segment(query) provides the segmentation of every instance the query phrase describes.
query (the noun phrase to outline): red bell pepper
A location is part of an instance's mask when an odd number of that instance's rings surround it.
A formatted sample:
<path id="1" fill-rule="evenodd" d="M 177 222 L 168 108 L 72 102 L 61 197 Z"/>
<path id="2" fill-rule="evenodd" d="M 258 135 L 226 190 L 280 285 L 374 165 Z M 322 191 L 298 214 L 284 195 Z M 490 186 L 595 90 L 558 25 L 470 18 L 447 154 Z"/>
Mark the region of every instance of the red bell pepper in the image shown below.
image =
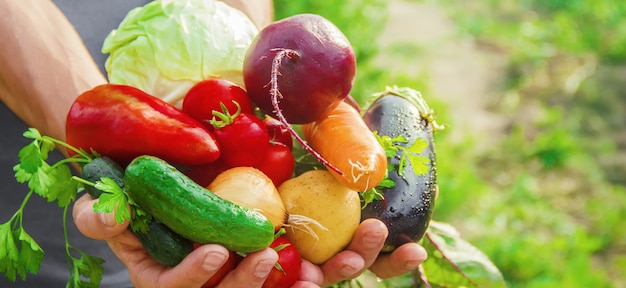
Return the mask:
<path id="1" fill-rule="evenodd" d="M 146 93 L 136 88 L 125 85 L 109 84 L 103 84 L 83 93 L 76 98 L 67 115 L 66 128 L 66 142 L 71 145 L 87 151 L 93 150 L 116 161 L 121 164 L 126 165 L 134 158 L 141 155 L 152 155 L 174 164 L 189 165 L 208 164 L 219 158 L 220 152 L 218 145 L 213 135 L 199 122 L 167 102 Z"/>

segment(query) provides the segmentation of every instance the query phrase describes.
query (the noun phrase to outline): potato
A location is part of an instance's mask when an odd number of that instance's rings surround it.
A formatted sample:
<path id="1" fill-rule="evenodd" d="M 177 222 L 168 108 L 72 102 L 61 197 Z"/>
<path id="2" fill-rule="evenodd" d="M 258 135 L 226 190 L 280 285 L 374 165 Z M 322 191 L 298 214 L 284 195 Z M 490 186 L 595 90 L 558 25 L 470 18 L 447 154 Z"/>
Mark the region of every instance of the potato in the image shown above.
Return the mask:
<path id="1" fill-rule="evenodd" d="M 360 222 L 361 209 L 360 204 L 360 198 L 357 192 L 348 188 L 336 180 L 327 170 L 311 170 L 297 177 L 285 181 L 278 189 L 280 195 L 290 216 L 290 221 L 287 225 L 286 236 L 296 247 L 303 258 L 315 264 L 322 264 L 347 246 L 351 240 Z M 292 221 L 299 218 L 297 215 L 317 221 L 319 225 L 305 221 Z"/>

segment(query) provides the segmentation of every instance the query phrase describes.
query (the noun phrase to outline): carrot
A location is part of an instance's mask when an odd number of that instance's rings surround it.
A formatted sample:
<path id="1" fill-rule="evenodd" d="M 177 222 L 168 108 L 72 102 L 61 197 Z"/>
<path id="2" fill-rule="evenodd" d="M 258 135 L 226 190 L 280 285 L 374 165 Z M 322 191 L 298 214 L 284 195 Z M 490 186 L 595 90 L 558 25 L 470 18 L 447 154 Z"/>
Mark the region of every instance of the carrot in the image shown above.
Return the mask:
<path id="1" fill-rule="evenodd" d="M 387 167 L 387 158 L 385 152 L 356 109 L 343 100 L 337 107 L 329 112 L 320 120 L 302 125 L 302 130 L 305 138 L 309 145 L 314 149 L 332 165 L 342 172 L 341 174 L 329 169 L 332 175 L 340 182 L 350 189 L 361 192 L 371 189 L 380 183 L 384 178 Z"/>

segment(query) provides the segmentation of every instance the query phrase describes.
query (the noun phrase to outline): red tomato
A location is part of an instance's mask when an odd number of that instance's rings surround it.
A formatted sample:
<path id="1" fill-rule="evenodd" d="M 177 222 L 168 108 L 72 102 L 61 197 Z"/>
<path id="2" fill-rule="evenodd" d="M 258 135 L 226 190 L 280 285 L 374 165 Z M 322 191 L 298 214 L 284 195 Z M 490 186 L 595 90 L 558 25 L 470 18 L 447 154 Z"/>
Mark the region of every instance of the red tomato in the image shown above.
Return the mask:
<path id="1" fill-rule="evenodd" d="M 270 246 L 271 248 L 276 249 L 279 257 L 278 263 L 283 271 L 279 271 L 276 267 L 272 269 L 268 277 L 264 283 L 263 288 L 283 288 L 291 287 L 296 282 L 300 275 L 302 260 L 295 246 L 284 236 L 279 236 Z"/>
<path id="2" fill-rule="evenodd" d="M 287 145 L 291 150 L 293 145 L 292 137 L 289 131 L 285 125 L 277 119 L 267 116 L 263 121 L 266 128 L 270 137 L 270 142 L 278 142 Z"/>
<path id="3" fill-rule="evenodd" d="M 295 168 L 295 161 L 291 149 L 282 143 L 276 142 L 270 144 L 262 162 L 255 166 L 254 167 L 260 170 L 271 179 L 275 187 L 277 187 L 285 181 L 291 178 Z"/>
<path id="4" fill-rule="evenodd" d="M 235 269 L 235 268 L 242 259 L 242 257 L 233 251 L 229 251 L 229 257 L 220 269 L 201 287 L 204 288 L 209 288 L 216 287 L 224 278 L 230 272 Z M 194 248 L 197 248 L 201 246 L 201 244 L 194 243 Z"/>
<path id="5" fill-rule="evenodd" d="M 267 150 L 270 145 L 270 140 L 266 129 L 261 120 L 252 114 L 244 113 L 232 116 L 226 115 L 228 119 L 222 124 L 212 128 L 212 132 L 218 142 L 220 149 L 220 158 L 228 165 L 232 167 L 245 166 L 254 166 L 262 162 L 265 156 Z"/>
<path id="6" fill-rule="evenodd" d="M 223 112 L 220 103 L 225 105 L 230 114 L 236 113 L 237 108 L 233 101 L 237 102 L 241 108 L 241 112 L 252 114 L 254 110 L 252 103 L 246 91 L 241 87 L 234 83 L 224 79 L 218 78 L 209 78 L 195 84 L 186 94 L 183 100 L 182 107 L 182 111 L 209 127 L 208 121 L 213 118 L 213 111 Z"/>

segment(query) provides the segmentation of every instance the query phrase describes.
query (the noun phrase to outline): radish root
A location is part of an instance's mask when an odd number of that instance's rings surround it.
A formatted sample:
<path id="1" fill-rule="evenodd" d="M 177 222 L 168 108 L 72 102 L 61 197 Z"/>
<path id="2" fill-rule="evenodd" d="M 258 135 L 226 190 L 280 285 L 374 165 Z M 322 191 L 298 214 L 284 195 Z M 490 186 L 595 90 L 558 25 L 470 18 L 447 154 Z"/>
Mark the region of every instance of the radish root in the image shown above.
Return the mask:
<path id="1" fill-rule="evenodd" d="M 283 97 L 278 88 L 278 76 L 280 73 L 278 70 L 284 58 L 291 59 L 295 59 L 300 58 L 300 54 L 295 50 L 284 48 L 275 48 L 270 50 L 279 52 L 274 57 L 272 64 L 270 86 L 270 94 L 274 113 L 277 117 L 287 128 L 290 133 L 303 147 L 303 148 L 321 162 L 324 166 L 340 175 L 344 174 L 336 167 L 329 162 L 316 151 L 306 143 L 306 141 L 300 137 L 287 121 L 278 105 L 279 101 L 278 99 Z"/>
<path id="2" fill-rule="evenodd" d="M 284 226 L 292 229 L 296 229 L 304 232 L 308 234 L 318 241 L 319 241 L 319 237 L 312 229 L 311 225 L 313 225 L 324 231 L 330 230 L 324 226 L 316 220 L 303 215 L 299 215 L 289 214 L 288 222 Z"/>

